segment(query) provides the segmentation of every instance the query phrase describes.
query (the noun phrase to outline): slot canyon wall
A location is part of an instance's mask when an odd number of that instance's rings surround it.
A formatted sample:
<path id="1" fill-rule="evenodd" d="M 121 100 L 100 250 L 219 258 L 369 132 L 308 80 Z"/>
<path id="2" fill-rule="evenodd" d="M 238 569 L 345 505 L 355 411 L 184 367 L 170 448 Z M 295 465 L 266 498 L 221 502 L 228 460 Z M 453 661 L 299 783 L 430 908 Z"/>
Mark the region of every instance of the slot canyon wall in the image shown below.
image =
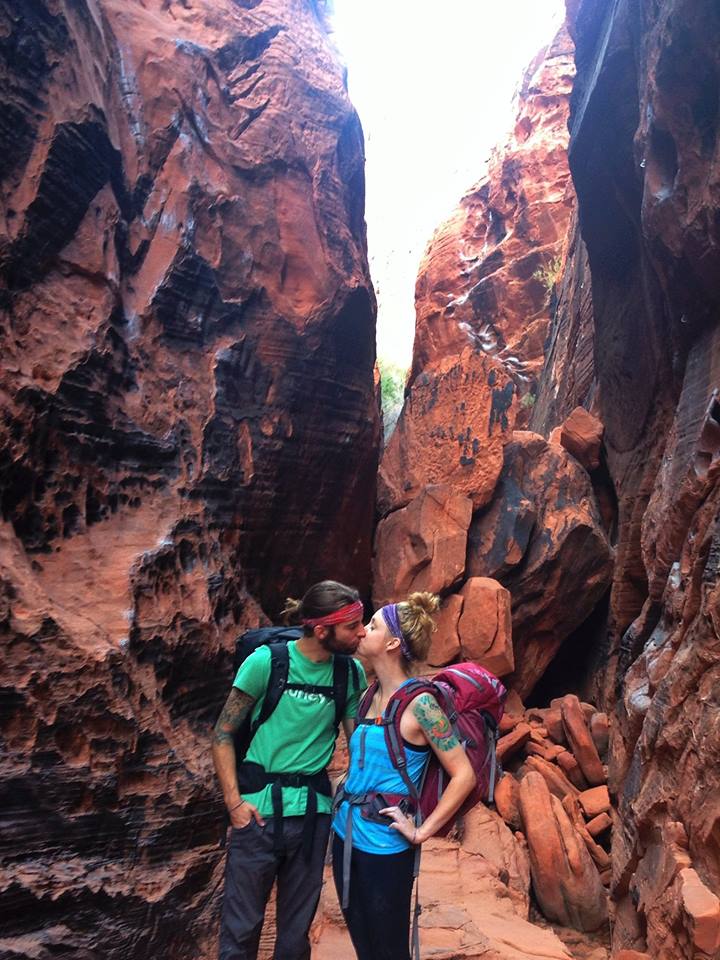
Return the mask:
<path id="1" fill-rule="evenodd" d="M 717 342 L 720 301 L 720 8 L 710 0 L 568 1 L 568 26 L 531 66 L 520 88 L 514 132 L 490 160 L 488 171 L 431 239 L 418 277 L 416 343 L 403 412 L 381 461 L 373 588 L 379 602 L 418 588 L 439 590 L 445 599 L 429 665 L 472 656 L 501 674 L 530 709 L 515 701 L 506 732 L 508 753 L 525 743 L 526 760 L 512 759 L 497 808 L 512 829 L 524 828 L 536 899 L 547 915 L 591 931 L 597 920 L 580 916 L 597 890 L 588 880 L 585 903 L 537 858 L 547 839 L 523 823 L 523 805 L 588 850 L 609 893 L 612 956 L 627 960 L 703 960 L 720 957 L 720 806 L 717 800 L 720 720 L 719 548 L 720 346 Z M 573 692 L 609 713 L 611 732 L 606 768 L 590 779 L 558 694 Z M 612 848 L 592 842 L 609 808 L 577 809 L 577 789 L 607 778 L 613 806 Z M 566 812 L 541 800 L 543 778 Z M 594 715 L 586 705 L 586 720 L 601 753 Z"/>
<path id="2" fill-rule="evenodd" d="M 579 403 L 595 412 L 604 426 L 604 455 L 618 510 L 613 534 L 615 562 L 608 621 L 609 655 L 603 677 L 606 704 L 615 712 L 609 781 L 619 809 L 613 839 L 614 946 L 645 951 L 657 959 L 716 957 L 720 949 L 720 814 L 716 797 L 720 719 L 720 634 L 718 630 L 718 460 L 720 425 L 717 334 L 720 302 L 720 262 L 718 206 L 720 130 L 720 11 L 714 2 L 581 3 L 572 11 L 577 71 L 571 114 L 570 166 L 578 198 L 579 232 L 573 235 L 552 332 L 550 353 L 532 426 L 547 431 Z"/>
<path id="3" fill-rule="evenodd" d="M 217 845 L 223 818 L 209 758 L 209 730 L 230 685 L 232 641 L 243 628 L 275 615 L 284 597 L 327 575 L 351 581 L 367 593 L 380 426 L 374 374 L 375 303 L 365 255 L 363 136 L 327 33 L 323 5 L 312 0 L 30 0 L 0 3 L 0 335 L 2 342 L 0 449 L 0 622 L 2 782 L 0 789 L 0 957 L 202 957 L 214 954 L 222 855 Z"/>

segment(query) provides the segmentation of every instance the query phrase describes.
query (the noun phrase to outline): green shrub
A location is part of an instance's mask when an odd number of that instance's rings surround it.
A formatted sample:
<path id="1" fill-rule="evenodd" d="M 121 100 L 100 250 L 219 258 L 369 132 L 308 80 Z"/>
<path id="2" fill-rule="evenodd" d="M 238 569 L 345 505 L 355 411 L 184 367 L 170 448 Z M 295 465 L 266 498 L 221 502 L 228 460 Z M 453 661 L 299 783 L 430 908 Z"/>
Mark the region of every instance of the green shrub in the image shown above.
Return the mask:
<path id="1" fill-rule="evenodd" d="M 560 279 L 561 278 L 563 262 L 562 255 L 559 254 L 533 273 L 533 278 L 542 283 L 549 295 Z"/>

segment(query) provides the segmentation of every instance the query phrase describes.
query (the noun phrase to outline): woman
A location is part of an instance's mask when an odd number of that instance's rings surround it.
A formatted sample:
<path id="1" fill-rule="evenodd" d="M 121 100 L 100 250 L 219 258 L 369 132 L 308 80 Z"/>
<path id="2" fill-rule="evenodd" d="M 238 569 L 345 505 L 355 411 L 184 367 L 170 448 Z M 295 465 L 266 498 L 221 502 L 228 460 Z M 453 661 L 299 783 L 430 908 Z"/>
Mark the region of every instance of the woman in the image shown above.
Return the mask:
<path id="1" fill-rule="evenodd" d="M 409 960 L 409 928 L 415 849 L 451 819 L 475 784 L 474 772 L 443 711 L 430 693 L 422 692 L 401 715 L 400 728 L 407 756 L 407 775 L 417 787 L 430 751 L 434 751 L 450 780 L 435 810 L 420 827 L 397 805 L 382 804 L 382 798 L 391 795 L 407 797 L 402 804 L 408 807 L 408 787 L 390 760 L 382 724 L 361 722 L 351 737 L 349 772 L 343 791 L 351 799 L 341 801 L 334 816 L 333 869 L 339 900 L 343 903 L 343 890 L 349 878 L 349 896 L 343 911 L 358 960 Z M 364 720 L 380 719 L 392 695 L 409 680 L 413 664 L 426 659 L 434 626 L 433 615 L 440 605 L 437 597 L 428 593 L 414 593 L 404 602 L 388 605 L 373 614 L 357 653 L 377 676 L 378 687 Z M 343 868 L 344 840 L 349 826 L 352 847 L 350 863 Z"/>

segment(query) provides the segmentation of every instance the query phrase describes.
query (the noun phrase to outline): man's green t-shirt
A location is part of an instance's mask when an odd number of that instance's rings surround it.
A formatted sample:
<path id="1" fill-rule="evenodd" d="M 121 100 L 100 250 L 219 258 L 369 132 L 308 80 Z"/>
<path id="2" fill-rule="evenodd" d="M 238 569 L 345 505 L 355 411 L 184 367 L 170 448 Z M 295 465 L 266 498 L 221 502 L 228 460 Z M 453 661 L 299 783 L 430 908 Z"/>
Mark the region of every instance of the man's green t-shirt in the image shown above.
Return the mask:
<path id="1" fill-rule="evenodd" d="M 332 757 L 335 740 L 335 705 L 333 699 L 322 694 L 286 689 L 269 719 L 259 727 L 251 743 L 245 759 L 272 771 L 313 774 L 325 768 Z M 250 655 L 239 668 L 233 685 L 256 699 L 252 715 L 253 721 L 258 713 L 269 682 L 271 662 L 270 649 L 262 645 Z M 319 663 L 311 661 L 298 650 L 295 641 L 288 641 L 289 669 L 288 682 L 332 687 L 333 680 L 333 659 Z M 304 815 L 307 801 L 307 787 L 282 787 L 284 816 Z M 353 672 L 349 669 L 347 702 L 345 718 L 356 716 L 360 695 L 367 686 L 366 676 L 360 663 L 356 661 L 360 686 L 355 690 Z M 257 806 L 262 816 L 273 816 L 271 785 L 258 792 L 243 794 L 245 799 Z M 331 799 L 318 793 L 318 813 L 331 813 Z"/>

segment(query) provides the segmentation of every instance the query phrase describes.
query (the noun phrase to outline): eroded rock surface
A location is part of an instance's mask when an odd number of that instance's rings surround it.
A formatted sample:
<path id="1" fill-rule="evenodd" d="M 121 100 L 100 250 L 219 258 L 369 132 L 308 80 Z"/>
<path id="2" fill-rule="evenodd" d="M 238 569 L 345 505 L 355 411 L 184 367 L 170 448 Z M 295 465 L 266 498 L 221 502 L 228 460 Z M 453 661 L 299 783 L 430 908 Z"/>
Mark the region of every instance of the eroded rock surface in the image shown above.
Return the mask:
<path id="1" fill-rule="evenodd" d="M 515 666 L 511 684 L 523 696 L 530 692 L 564 641 L 584 621 L 609 586 L 612 574 L 612 553 L 604 532 L 588 474 L 561 447 L 552 445 L 536 434 L 517 430 L 506 448 L 503 470 L 491 504 L 476 514 L 470 527 L 467 571 L 470 576 L 496 577 L 510 592 L 512 600 L 512 620 Z"/>
<path id="2" fill-rule="evenodd" d="M 422 590 L 438 593 L 452 586 L 464 573 L 467 548 L 467 534 L 472 514 L 472 500 L 456 492 L 449 484 L 428 485 L 407 507 L 392 513 L 377 526 L 375 546 L 376 553 L 373 571 L 373 603 L 376 609 L 388 602 L 396 602 L 405 598 L 413 591 Z"/>
<path id="3" fill-rule="evenodd" d="M 365 255 L 362 134 L 325 32 L 321 5 L 301 2 L 86 2 L 0 4 L 0 271 L 2 362 L 0 585 L 3 855 L 0 951 L 41 958 L 59 955 L 125 957 L 137 954 L 194 958 L 213 955 L 222 854 L 217 847 L 222 818 L 208 751 L 208 731 L 230 683 L 231 645 L 239 631 L 276 613 L 282 597 L 327 574 L 368 587 L 369 552 L 379 428 L 374 386 L 374 300 Z"/>
<path id="4" fill-rule="evenodd" d="M 549 302 L 574 198 L 566 158 L 569 97 L 574 74 L 573 43 L 564 27 L 548 48 L 541 51 L 527 69 L 517 96 L 517 112 L 514 128 L 507 141 L 493 152 L 486 175 L 468 191 L 453 214 L 435 233 L 420 267 L 416 290 L 417 321 L 411 378 L 427 370 L 446 357 L 460 352 L 468 342 L 505 363 L 510 370 L 529 379 L 538 373 L 544 360 L 544 344 L 549 318 Z"/>
<path id="5" fill-rule="evenodd" d="M 419 375 L 413 383 L 390 441 L 381 460 L 378 487 L 378 505 L 382 516 L 409 503 L 426 484 L 448 483 L 459 493 L 470 498 L 475 508 L 485 504 L 490 500 L 502 468 L 503 450 L 511 435 L 517 410 L 514 383 L 504 367 L 478 350 L 467 347 L 458 355 L 445 358 L 432 371 Z"/>
<path id="6" fill-rule="evenodd" d="M 530 771 L 520 783 L 518 803 L 524 830 L 528 838 L 530 862 L 534 890 L 544 913 L 548 918 L 582 930 L 595 930 L 603 924 L 607 916 L 606 898 L 599 876 L 588 851 L 573 826 L 560 800 L 551 793 L 544 778 L 538 772 Z"/>
<path id="7" fill-rule="evenodd" d="M 717 793 L 717 702 L 720 638 L 715 610 L 718 587 L 717 539 L 718 479 L 718 338 L 720 255 L 717 218 L 720 15 L 716 3 L 664 0 L 645 9 L 640 19 L 634 4 L 623 1 L 611 7 L 583 1 L 571 6 L 577 73 L 571 113 L 570 165 L 578 198 L 581 237 L 575 233 L 552 330 L 550 353 L 530 423 L 547 435 L 579 404 L 596 412 L 604 427 L 603 445 L 618 516 L 609 532 L 617 547 L 608 628 L 610 642 L 605 694 L 615 716 L 609 756 L 610 791 L 620 802 L 613 842 L 614 950 L 665 960 L 713 956 L 719 882 L 716 810 L 708 810 L 707 797 Z"/>

